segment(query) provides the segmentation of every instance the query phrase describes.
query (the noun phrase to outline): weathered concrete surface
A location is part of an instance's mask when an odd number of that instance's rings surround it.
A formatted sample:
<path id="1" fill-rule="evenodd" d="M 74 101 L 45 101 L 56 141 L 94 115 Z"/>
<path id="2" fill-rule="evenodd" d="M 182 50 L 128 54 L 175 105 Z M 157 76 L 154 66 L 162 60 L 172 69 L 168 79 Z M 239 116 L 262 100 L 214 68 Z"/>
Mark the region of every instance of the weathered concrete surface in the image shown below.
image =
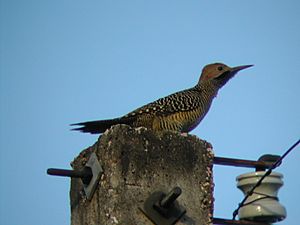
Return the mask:
<path id="1" fill-rule="evenodd" d="M 78 169 L 82 168 L 87 161 L 91 152 L 96 152 L 98 158 L 101 162 L 104 172 L 101 178 L 100 183 L 91 201 L 85 199 L 83 190 L 83 186 L 80 179 L 72 179 L 70 195 L 71 201 L 71 225 L 107 225 L 111 224 L 140 225 L 145 225 L 152 224 L 139 209 L 150 194 L 156 191 L 162 191 L 166 192 L 170 191 L 173 187 L 178 186 L 182 189 L 182 193 L 177 200 L 179 204 L 186 208 L 187 212 L 185 216 L 176 224 L 197 224 L 202 225 L 211 224 L 210 218 L 213 210 L 213 197 L 212 164 L 213 154 L 210 144 L 192 135 L 185 136 L 172 132 L 165 132 L 158 135 L 144 128 L 136 129 L 131 128 L 125 125 L 117 125 L 104 133 L 94 145 L 80 153 L 72 164 L 73 168 Z"/>

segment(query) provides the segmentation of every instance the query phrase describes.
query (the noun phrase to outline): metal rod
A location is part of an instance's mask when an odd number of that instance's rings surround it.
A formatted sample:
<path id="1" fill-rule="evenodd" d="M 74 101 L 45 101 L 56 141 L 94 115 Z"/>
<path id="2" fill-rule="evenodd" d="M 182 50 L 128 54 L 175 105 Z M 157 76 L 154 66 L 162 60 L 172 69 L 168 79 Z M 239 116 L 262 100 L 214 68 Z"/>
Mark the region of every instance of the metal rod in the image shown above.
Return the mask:
<path id="1" fill-rule="evenodd" d="M 70 170 L 64 169 L 50 168 L 47 170 L 47 174 L 49 175 L 62 176 L 67 177 L 82 178 L 84 176 L 82 171 Z"/>
<path id="2" fill-rule="evenodd" d="M 213 224 L 218 225 L 271 225 L 268 223 L 258 222 L 243 220 L 231 220 L 219 218 L 213 218 Z"/>
<path id="3" fill-rule="evenodd" d="M 176 187 L 172 189 L 160 202 L 160 206 L 165 207 L 163 208 L 168 208 L 180 195 L 182 192 L 182 190 L 178 187 Z"/>
<path id="4" fill-rule="evenodd" d="M 81 178 L 84 184 L 88 184 L 91 180 L 93 176 L 93 174 L 91 168 L 87 167 L 85 167 L 81 170 L 68 170 L 64 169 L 50 168 L 47 170 L 47 174 L 50 175 L 60 176 L 67 177 L 77 178 Z"/>
<path id="5" fill-rule="evenodd" d="M 252 168 L 258 168 L 265 169 L 270 168 L 273 164 L 272 162 L 256 161 L 252 160 L 248 160 L 232 158 L 218 157 L 214 157 L 213 162 L 213 164 L 229 166 L 243 167 Z"/>

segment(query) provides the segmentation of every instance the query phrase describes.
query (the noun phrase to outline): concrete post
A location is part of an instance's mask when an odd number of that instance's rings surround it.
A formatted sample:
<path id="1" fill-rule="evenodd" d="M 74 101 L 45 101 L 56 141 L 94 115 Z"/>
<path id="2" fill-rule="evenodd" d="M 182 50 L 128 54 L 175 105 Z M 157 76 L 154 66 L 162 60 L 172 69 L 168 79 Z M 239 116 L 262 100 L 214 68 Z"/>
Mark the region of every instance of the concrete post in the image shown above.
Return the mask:
<path id="1" fill-rule="evenodd" d="M 184 136 L 180 134 L 172 132 L 165 132 L 158 134 L 144 128 L 134 129 L 125 125 L 117 125 L 106 131 L 94 145 L 81 152 L 79 156 L 73 161 L 72 166 L 75 169 L 81 169 L 88 160 L 91 153 L 95 152 L 103 168 L 104 172 L 99 182 L 99 184 L 91 200 L 87 200 L 83 191 L 83 185 L 80 179 L 73 178 L 71 182 L 71 189 L 70 193 L 71 205 L 71 225 L 110 225 L 114 224 L 131 225 L 147 225 L 153 224 L 143 213 L 140 209 L 150 194 L 156 191 L 168 192 L 177 185 L 182 189 L 182 193 L 177 200 L 180 205 L 186 209 L 186 214 L 175 224 L 193 224 L 206 225 L 211 224 L 211 220 L 213 209 L 213 191 L 212 168 L 213 152 L 210 144 L 192 135 Z"/>

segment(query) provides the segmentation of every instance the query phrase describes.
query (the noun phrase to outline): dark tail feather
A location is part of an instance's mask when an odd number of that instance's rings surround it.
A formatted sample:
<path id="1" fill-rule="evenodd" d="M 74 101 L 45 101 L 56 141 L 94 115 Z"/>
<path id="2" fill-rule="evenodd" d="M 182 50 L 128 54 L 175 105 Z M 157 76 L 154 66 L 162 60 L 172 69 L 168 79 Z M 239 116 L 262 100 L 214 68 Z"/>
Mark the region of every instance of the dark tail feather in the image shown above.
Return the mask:
<path id="1" fill-rule="evenodd" d="M 112 126 L 115 125 L 120 124 L 124 124 L 131 125 L 133 121 L 132 118 L 115 118 L 117 119 L 104 120 L 92 121 L 84 122 L 73 124 L 70 125 L 73 126 L 82 126 L 77 128 L 72 129 L 72 130 L 79 131 L 86 133 L 97 134 L 105 132 L 108 129 Z"/>

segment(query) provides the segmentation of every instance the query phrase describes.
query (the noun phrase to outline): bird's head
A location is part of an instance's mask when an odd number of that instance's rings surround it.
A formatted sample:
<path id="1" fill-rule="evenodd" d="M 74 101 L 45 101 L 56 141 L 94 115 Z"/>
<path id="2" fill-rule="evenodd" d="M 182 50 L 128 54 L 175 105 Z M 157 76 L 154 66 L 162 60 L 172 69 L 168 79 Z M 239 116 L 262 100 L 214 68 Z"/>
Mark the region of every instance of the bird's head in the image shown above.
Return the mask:
<path id="1" fill-rule="evenodd" d="M 252 65 L 246 65 L 234 67 L 230 67 L 222 63 L 213 63 L 215 64 L 210 64 L 205 66 L 202 71 L 202 73 L 199 80 L 199 84 L 202 83 L 208 82 L 220 88 L 221 87 L 226 84 L 227 81 L 232 78 L 235 74 L 241 70 L 254 66 Z"/>

